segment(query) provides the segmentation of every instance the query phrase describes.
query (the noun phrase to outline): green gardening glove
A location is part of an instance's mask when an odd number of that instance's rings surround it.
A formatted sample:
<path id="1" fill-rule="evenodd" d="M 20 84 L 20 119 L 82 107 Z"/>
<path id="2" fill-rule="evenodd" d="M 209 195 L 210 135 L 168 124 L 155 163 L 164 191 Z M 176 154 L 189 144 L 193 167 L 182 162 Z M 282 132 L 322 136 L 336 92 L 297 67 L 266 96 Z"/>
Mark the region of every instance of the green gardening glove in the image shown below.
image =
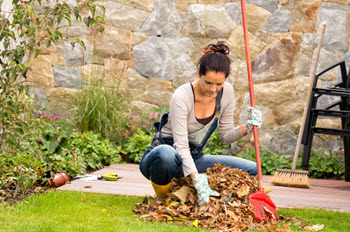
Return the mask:
<path id="1" fill-rule="evenodd" d="M 262 115 L 261 111 L 254 109 L 256 108 L 250 107 L 249 107 L 247 111 L 248 120 L 245 125 L 246 131 L 247 129 L 248 134 L 251 134 L 253 131 L 253 126 L 257 126 L 258 131 L 260 131 L 260 129 L 262 122 Z"/>
<path id="2" fill-rule="evenodd" d="M 208 203 L 209 201 L 209 196 L 219 196 L 221 195 L 217 192 L 211 189 L 208 183 L 208 179 L 206 174 L 196 174 L 191 178 L 193 179 L 193 183 L 196 189 L 198 194 L 199 204 L 200 205 L 204 203 Z"/>

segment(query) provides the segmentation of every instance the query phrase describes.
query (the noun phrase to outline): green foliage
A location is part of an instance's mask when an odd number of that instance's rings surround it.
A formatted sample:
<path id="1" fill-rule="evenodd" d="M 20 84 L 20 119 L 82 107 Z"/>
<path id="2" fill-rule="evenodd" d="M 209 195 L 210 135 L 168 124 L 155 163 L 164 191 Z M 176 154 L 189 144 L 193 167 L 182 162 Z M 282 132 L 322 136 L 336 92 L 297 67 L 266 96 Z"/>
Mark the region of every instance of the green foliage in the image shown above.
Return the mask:
<path id="1" fill-rule="evenodd" d="M 42 143 L 41 149 L 45 150 L 49 153 L 58 153 L 60 152 L 62 147 L 67 143 L 67 140 L 73 132 L 73 130 L 72 126 L 68 124 L 64 118 L 61 118 L 57 120 L 52 120 L 46 127 L 43 132 L 40 138 L 40 142 Z"/>
<path id="2" fill-rule="evenodd" d="M 71 136 L 69 140 L 69 145 L 66 147 L 70 150 L 73 150 L 77 156 L 78 162 L 87 168 L 92 169 L 98 169 L 103 168 L 104 165 L 113 164 L 119 163 L 120 157 L 119 152 L 115 149 L 113 144 L 108 140 L 101 140 L 100 135 L 98 134 L 94 134 L 91 130 L 82 134 L 76 132 Z"/>
<path id="3" fill-rule="evenodd" d="M 345 173 L 344 160 L 340 159 L 336 157 L 331 152 L 329 156 L 326 155 L 324 151 L 321 151 L 310 155 L 309 167 L 308 171 L 309 171 L 311 177 L 318 178 L 340 178 L 345 175 L 343 174 Z"/>
<path id="4" fill-rule="evenodd" d="M 6 152 L 2 153 L 0 157 L 1 166 L 0 167 L 1 176 L 0 177 L 0 186 L 13 188 L 22 186 L 26 189 L 35 184 L 49 184 L 49 177 L 58 172 L 65 172 L 71 177 L 86 173 L 86 169 L 97 169 L 112 163 L 119 163 L 120 157 L 120 152 L 114 147 L 113 143 L 107 140 L 101 140 L 99 134 L 95 134 L 91 131 L 81 134 L 74 131 L 65 119 L 61 118 L 57 120 L 53 120 L 43 128 L 43 132 L 33 139 L 38 145 L 38 154 L 22 152 L 18 153 L 14 157 L 12 153 Z M 37 117 L 42 120 L 42 117 Z"/>
<path id="5" fill-rule="evenodd" d="M 38 180 L 38 174 L 46 170 L 45 159 L 45 153 L 52 152 L 57 150 L 63 141 L 59 140 L 61 134 L 49 126 L 46 119 L 34 116 L 36 111 L 33 101 L 26 96 L 27 91 L 26 80 L 30 62 L 32 58 L 38 56 L 42 47 L 48 47 L 64 37 L 60 29 L 62 20 L 67 20 L 71 26 L 71 16 L 74 16 L 78 20 L 82 20 L 80 13 L 83 9 L 87 7 L 91 13 L 88 20 L 87 26 L 97 33 L 103 31 L 103 20 L 95 14 L 96 7 L 100 7 L 104 12 L 104 8 L 91 2 L 70 7 L 67 3 L 56 3 L 53 7 L 41 5 L 41 0 L 37 1 L 35 0 L 23 1 L 13 0 L 10 12 L 0 14 L 0 42 L 4 46 L 0 53 L 0 63 L 1 67 L 0 78 L 0 156 L 6 165 L 1 167 L 4 177 L 0 182 L 8 187 L 16 187 L 14 195 L 19 191 L 24 191 Z M 43 144 L 39 145 L 37 140 L 44 132 Z M 75 41 L 83 45 L 83 41 L 77 40 Z M 54 159 L 59 160 L 58 156 Z M 44 150 L 41 146 L 45 146 Z"/>
<path id="6" fill-rule="evenodd" d="M 104 79 L 97 76 L 93 76 L 87 80 L 79 94 L 77 94 L 67 106 L 70 109 L 74 116 L 73 122 L 78 129 L 83 132 L 88 131 L 92 131 L 100 134 L 102 138 L 107 139 L 117 144 L 121 144 L 127 135 L 126 132 L 128 128 L 127 121 L 128 106 L 125 101 L 127 99 L 119 92 L 119 88 L 114 88 L 104 87 Z"/>
<path id="7" fill-rule="evenodd" d="M 285 158 L 284 154 L 272 154 L 265 150 L 260 150 L 260 156 L 261 160 L 262 172 L 264 174 L 274 174 L 277 168 L 278 169 L 290 169 L 291 165 L 291 160 L 286 158 Z M 249 160 L 256 161 L 256 155 L 255 150 L 247 150 L 242 154 L 237 154 L 238 157 L 244 158 Z"/>
<path id="8" fill-rule="evenodd" d="M 0 159 L 1 164 L 0 169 L 1 176 L 0 177 L 0 186 L 5 187 L 11 187 L 19 189 L 21 187 L 27 189 L 33 184 L 37 182 L 41 177 L 41 173 L 45 170 L 45 166 L 38 157 L 32 155 L 24 152 L 17 153 L 15 157 L 10 153 L 6 152 L 1 154 Z"/>
<path id="9" fill-rule="evenodd" d="M 128 138 L 124 146 L 119 146 L 119 150 L 120 150 L 122 154 L 127 155 L 127 161 L 130 162 L 139 163 L 144 153 L 149 146 L 152 140 L 153 136 L 148 133 L 147 133 L 139 128 L 138 128 L 136 132 L 133 136 Z"/>
<path id="10" fill-rule="evenodd" d="M 310 155 L 309 166 L 309 173 L 311 178 L 334 178 L 338 179 L 343 178 L 345 171 L 344 165 L 344 160 L 337 158 L 331 153 L 331 155 L 327 156 L 324 151 L 321 151 Z M 292 165 L 292 160 L 285 157 L 284 153 L 274 154 L 270 153 L 265 150 L 260 150 L 262 171 L 263 174 L 274 174 L 277 169 L 291 169 Z M 255 150 L 247 150 L 242 154 L 237 154 L 237 156 L 244 158 L 249 160 L 256 161 Z M 301 171 L 302 154 L 298 155 L 298 160 L 296 169 Z"/>
<path id="11" fill-rule="evenodd" d="M 230 146 L 226 144 L 224 144 L 219 134 L 218 129 L 212 134 L 203 150 L 204 155 L 205 154 L 218 155 L 222 155 L 224 151 L 230 148 Z"/>

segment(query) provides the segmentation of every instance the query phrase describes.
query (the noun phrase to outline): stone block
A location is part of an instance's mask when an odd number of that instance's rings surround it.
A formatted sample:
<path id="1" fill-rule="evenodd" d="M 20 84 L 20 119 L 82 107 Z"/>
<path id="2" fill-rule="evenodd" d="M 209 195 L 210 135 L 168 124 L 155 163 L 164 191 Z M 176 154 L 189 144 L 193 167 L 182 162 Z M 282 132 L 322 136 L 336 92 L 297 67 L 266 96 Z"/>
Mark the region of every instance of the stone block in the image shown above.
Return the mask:
<path id="1" fill-rule="evenodd" d="M 315 48 L 316 50 L 317 44 L 315 44 L 316 34 L 314 33 L 303 33 L 302 36 L 302 41 L 300 45 L 300 48 L 299 53 L 302 53 L 310 58 L 312 58 Z"/>
<path id="2" fill-rule="evenodd" d="M 287 7 L 281 6 L 274 12 L 273 12 L 271 16 L 268 20 L 264 27 L 264 30 L 269 32 L 272 33 L 277 33 L 288 32 L 291 22 L 291 12 Z"/>
<path id="3" fill-rule="evenodd" d="M 103 58 L 109 57 L 113 57 L 124 60 L 128 60 L 130 56 L 131 46 L 131 41 L 132 33 L 131 31 L 105 25 L 105 31 L 102 35 L 98 35 L 94 38 L 91 39 L 91 40 L 95 47 L 94 56 L 99 56 Z"/>
<path id="4" fill-rule="evenodd" d="M 54 85 L 54 78 L 50 55 L 39 55 L 39 56 L 35 58 L 30 61 L 29 66 L 32 69 L 28 72 L 27 79 L 28 85 L 33 87 L 42 88 L 53 87 Z"/>
<path id="5" fill-rule="evenodd" d="M 74 68 L 63 66 L 53 66 L 54 82 L 54 86 L 57 87 L 69 88 L 80 89 L 82 86 L 82 82 L 80 74 L 78 68 Z"/>
<path id="6" fill-rule="evenodd" d="M 254 4 L 263 8 L 271 12 L 275 12 L 277 10 L 279 2 L 277 1 L 279 0 L 246 0 L 246 3 L 250 4 Z"/>
<path id="7" fill-rule="evenodd" d="M 323 22 L 326 22 L 327 26 L 325 32 L 322 47 L 327 50 L 333 52 L 338 52 L 343 54 L 349 49 L 349 45 L 350 23 L 349 25 L 350 17 L 350 10 L 340 10 L 328 9 L 322 8 L 321 12 L 321 16 L 320 23 L 318 27 L 317 34 L 315 42 L 319 40 L 320 33 Z"/>
<path id="8" fill-rule="evenodd" d="M 174 77 L 172 81 L 172 84 L 175 89 L 181 85 L 195 80 L 197 79 L 197 69 L 195 65 L 187 54 L 184 54 L 176 59 L 175 58 L 174 64 L 175 62 L 174 69 L 174 73 L 175 71 Z"/>
<path id="9" fill-rule="evenodd" d="M 267 148 L 267 149 L 277 153 L 283 153 L 287 155 L 291 155 L 294 154 L 297 141 L 297 137 L 293 132 L 289 126 L 290 125 L 284 125 L 282 126 L 276 126 L 270 129 L 266 129 L 262 130 L 259 134 L 260 143 Z M 299 150 L 302 151 L 302 149 Z"/>
<path id="10" fill-rule="evenodd" d="M 234 24 L 233 23 L 233 28 L 235 28 L 242 23 L 242 17 L 241 6 L 240 2 L 232 2 L 223 5 L 225 8 L 228 14 L 231 18 L 232 19 Z"/>
<path id="11" fill-rule="evenodd" d="M 182 37 L 184 38 L 164 38 L 164 42 L 167 44 L 168 48 L 170 51 L 171 55 L 174 60 L 185 54 L 189 54 L 191 50 L 192 50 L 194 46 L 192 42 L 191 38 L 187 37 Z"/>
<path id="12" fill-rule="evenodd" d="M 319 0 L 315 0 L 311 1 L 297 1 L 294 9 L 292 15 L 292 20 L 291 22 L 290 31 L 302 32 L 306 32 L 313 33 L 317 31 L 317 26 L 319 13 L 321 8 L 321 1 Z"/>
<path id="13" fill-rule="evenodd" d="M 178 13 L 175 7 L 175 0 L 154 0 L 154 8 L 153 12 L 149 16 L 142 25 L 141 30 L 146 33 L 150 36 L 165 37 L 175 38 L 179 36 L 182 26 L 181 18 Z"/>
<path id="14" fill-rule="evenodd" d="M 284 103 L 297 100 L 297 97 L 295 89 L 292 80 L 288 79 L 289 80 L 278 81 L 266 83 L 256 84 L 254 86 L 255 96 L 256 102 L 263 106 L 270 107 L 275 107 Z"/>
<path id="15" fill-rule="evenodd" d="M 187 20 L 188 25 L 184 25 L 184 30 L 186 31 L 186 35 L 197 37 L 203 37 L 204 35 L 211 38 L 228 38 L 232 32 L 234 23 L 233 21 L 223 6 L 219 5 L 192 4 L 189 8 L 188 13 L 188 22 Z"/>
<path id="16" fill-rule="evenodd" d="M 127 82 L 128 88 L 132 89 L 136 89 L 143 90 L 144 92 L 147 82 L 147 78 L 141 75 L 133 69 L 127 69 Z"/>
<path id="17" fill-rule="evenodd" d="M 139 31 L 142 25 L 147 18 L 151 13 L 144 10 L 137 9 L 131 6 L 125 5 L 119 2 L 115 1 L 98 1 L 94 3 L 104 6 L 106 10 L 106 14 L 104 18 L 107 25 L 113 26 L 114 27 L 128 30 L 133 31 Z M 145 1 L 131 1 L 139 4 Z M 101 16 L 103 11 L 99 12 Z"/>
<path id="18" fill-rule="evenodd" d="M 137 32 L 132 32 L 132 39 L 131 44 L 132 42 L 131 46 L 133 47 L 147 40 L 149 37 L 146 33 L 139 31 L 135 31 Z"/>
<path id="19" fill-rule="evenodd" d="M 252 67 L 253 75 L 257 83 L 266 82 L 276 81 L 291 78 L 294 74 L 296 58 L 301 40 L 301 36 L 300 33 L 283 33 L 275 35 L 275 41 L 267 46 L 263 50 L 252 63 Z"/>
<path id="20" fill-rule="evenodd" d="M 43 89 L 29 86 L 27 95 L 29 96 L 34 95 L 33 101 L 36 106 L 37 110 L 45 110 L 48 105 L 48 101 L 45 90 Z"/>
<path id="21" fill-rule="evenodd" d="M 137 72 L 146 77 L 157 79 L 172 80 L 174 73 L 174 62 L 172 58 L 171 54 L 166 43 L 163 38 L 154 37 L 150 37 L 148 40 L 142 43 L 135 46 L 133 50 L 133 60 L 134 68 Z"/>
<path id="22" fill-rule="evenodd" d="M 270 17 L 271 16 L 271 12 L 263 8 L 253 4 L 246 4 L 247 20 L 248 28 L 249 32 L 253 33 L 254 35 L 260 29 L 262 29 Z"/>
<path id="23" fill-rule="evenodd" d="M 303 100 L 293 101 L 289 101 L 281 104 L 273 108 L 274 113 L 275 117 L 275 121 L 277 125 L 283 125 L 287 124 L 292 121 L 293 121 L 298 118 L 302 117 L 304 110 L 305 103 L 305 99 L 301 99 Z"/>
<path id="24" fill-rule="evenodd" d="M 64 44 L 64 61 L 65 65 L 84 65 L 86 64 L 93 49 L 91 43 L 85 39 L 82 39 L 86 49 L 83 48 L 80 44 L 75 42 L 74 40 L 72 41 L 66 41 Z"/>
<path id="25" fill-rule="evenodd" d="M 233 54 L 237 55 L 241 60 L 246 60 L 246 56 L 244 42 L 244 35 L 243 28 L 240 24 L 232 33 L 227 42 L 227 44 Z M 251 60 L 255 60 L 257 56 L 258 56 L 265 46 L 265 43 L 258 38 L 253 34 L 249 32 L 248 31 L 249 42 L 250 52 L 250 56 Z"/>
<path id="26" fill-rule="evenodd" d="M 297 76 L 308 76 L 310 73 L 312 61 L 312 59 L 303 53 L 301 52 L 300 51 L 297 55 L 295 65 L 295 70 L 294 75 Z"/>
<path id="27" fill-rule="evenodd" d="M 140 10 L 144 10 L 148 12 L 152 12 L 154 5 L 154 0 L 144 0 L 140 1 L 130 0 L 117 0 L 121 3 L 128 6 L 133 7 L 131 8 L 136 8 Z"/>
<path id="28" fill-rule="evenodd" d="M 180 13 L 189 11 L 188 10 L 188 8 L 190 4 L 194 4 L 197 3 L 197 0 L 175 0 L 175 4 L 176 10 Z"/>
<path id="29" fill-rule="evenodd" d="M 164 80 L 149 79 L 148 78 L 147 83 L 143 97 L 143 101 L 152 104 L 160 106 L 167 106 L 167 108 L 170 104 L 171 97 L 174 91 L 173 89 L 170 81 Z"/>

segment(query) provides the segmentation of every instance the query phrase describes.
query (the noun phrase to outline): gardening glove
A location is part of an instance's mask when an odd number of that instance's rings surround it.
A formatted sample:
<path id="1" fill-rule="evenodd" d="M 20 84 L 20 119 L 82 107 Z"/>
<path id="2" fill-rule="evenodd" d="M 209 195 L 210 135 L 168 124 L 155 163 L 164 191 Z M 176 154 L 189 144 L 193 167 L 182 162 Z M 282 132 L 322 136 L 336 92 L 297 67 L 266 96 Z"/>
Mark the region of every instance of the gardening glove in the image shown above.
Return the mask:
<path id="1" fill-rule="evenodd" d="M 217 196 L 221 195 L 217 192 L 212 190 L 209 185 L 208 183 L 208 179 L 206 174 L 196 174 L 191 178 L 193 179 L 193 183 L 196 189 L 198 194 L 199 204 L 200 205 L 204 203 L 208 203 L 209 201 L 209 196 Z"/>
<path id="2" fill-rule="evenodd" d="M 248 134 L 251 134 L 253 131 L 253 126 L 257 126 L 259 132 L 262 122 L 262 115 L 261 111 L 254 109 L 256 108 L 250 107 L 249 107 L 247 111 L 248 120 L 245 125 L 246 131 L 247 129 Z"/>

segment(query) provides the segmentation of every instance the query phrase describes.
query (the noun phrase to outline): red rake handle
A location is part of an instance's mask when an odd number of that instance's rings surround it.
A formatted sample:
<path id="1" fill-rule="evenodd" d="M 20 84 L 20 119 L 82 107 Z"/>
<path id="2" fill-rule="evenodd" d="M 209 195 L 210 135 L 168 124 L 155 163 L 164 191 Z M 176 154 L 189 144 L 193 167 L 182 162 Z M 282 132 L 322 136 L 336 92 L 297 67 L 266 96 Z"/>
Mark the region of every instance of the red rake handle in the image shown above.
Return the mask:
<path id="1" fill-rule="evenodd" d="M 248 30 L 247 26 L 246 13 L 245 0 L 241 0 L 241 7 L 242 13 L 243 27 L 244 33 L 245 47 L 247 66 L 248 77 L 251 107 L 255 107 L 255 100 L 254 95 L 253 82 L 251 64 L 249 46 Z M 261 160 L 260 157 L 259 142 L 258 131 L 257 126 L 253 126 L 254 144 L 255 142 L 256 160 L 257 164 L 258 180 L 259 188 L 260 192 L 263 188 L 262 177 Z"/>

